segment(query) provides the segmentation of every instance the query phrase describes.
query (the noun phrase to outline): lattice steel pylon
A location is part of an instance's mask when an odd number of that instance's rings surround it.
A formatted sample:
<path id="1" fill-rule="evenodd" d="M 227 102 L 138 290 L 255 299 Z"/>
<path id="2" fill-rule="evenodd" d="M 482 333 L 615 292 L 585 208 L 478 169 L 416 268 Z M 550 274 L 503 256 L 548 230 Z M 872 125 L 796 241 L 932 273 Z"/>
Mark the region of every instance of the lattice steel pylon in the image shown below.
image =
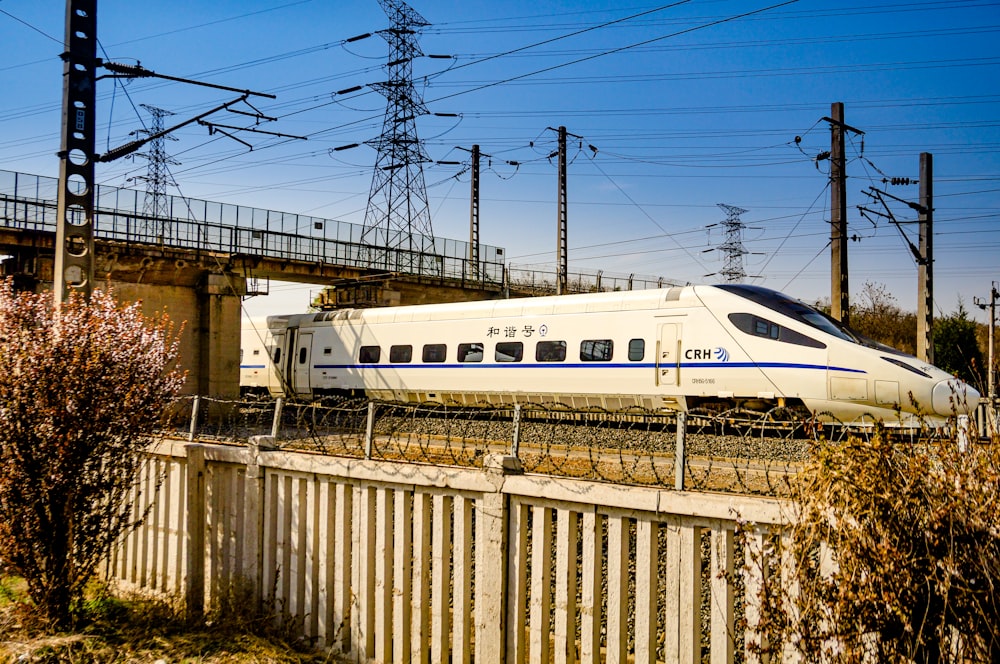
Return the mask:
<path id="1" fill-rule="evenodd" d="M 725 240 L 719 248 L 724 253 L 724 266 L 720 273 L 725 279 L 727 283 L 741 283 L 746 276 L 743 265 L 743 256 L 748 253 L 743 244 L 742 237 L 745 226 L 739 216 L 749 210 L 725 204 L 716 204 L 727 213 L 727 218 L 722 224 L 725 229 Z"/>
<path id="2" fill-rule="evenodd" d="M 391 28 L 377 32 L 390 46 L 389 60 L 385 66 L 389 80 L 370 85 L 387 99 L 382 135 L 365 143 L 377 150 L 377 155 L 361 239 L 366 248 L 368 266 L 385 269 L 412 272 L 432 262 L 434 242 L 423 170 L 423 164 L 430 161 L 417 134 L 415 117 L 428 114 L 421 95 L 413 86 L 412 61 L 423 54 L 416 41 L 420 30 L 430 24 L 402 0 L 377 0 L 391 21 Z"/>
<path id="3" fill-rule="evenodd" d="M 162 244 L 169 235 L 170 230 L 167 186 L 172 181 L 167 166 L 179 163 L 167 156 L 164 146 L 165 139 L 177 140 L 174 136 L 165 135 L 157 137 L 150 141 L 148 151 L 135 155 L 144 157 L 148 160 L 147 175 L 135 178 L 146 182 L 146 193 L 143 206 L 143 213 L 140 223 L 143 234 Z M 142 103 L 141 107 L 148 111 L 152 117 L 152 127 L 135 132 L 152 136 L 162 132 L 164 128 L 163 117 L 174 114 L 170 111 Z"/>

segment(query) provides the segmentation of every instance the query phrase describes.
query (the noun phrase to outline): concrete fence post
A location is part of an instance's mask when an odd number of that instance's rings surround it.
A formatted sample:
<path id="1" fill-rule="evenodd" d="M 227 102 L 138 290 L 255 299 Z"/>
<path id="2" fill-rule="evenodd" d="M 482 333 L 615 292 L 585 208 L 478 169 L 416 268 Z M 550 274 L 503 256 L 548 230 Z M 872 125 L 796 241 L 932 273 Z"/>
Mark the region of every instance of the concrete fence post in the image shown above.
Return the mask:
<path id="1" fill-rule="evenodd" d="M 189 430 L 188 441 L 191 442 L 195 440 L 198 428 L 198 421 L 200 405 L 200 395 L 195 395 L 193 400 L 192 411 Z"/>
<path id="2" fill-rule="evenodd" d="M 958 416 L 957 437 L 957 441 L 960 452 L 964 453 L 968 451 L 969 445 L 969 415 L 963 414 Z"/>
<path id="3" fill-rule="evenodd" d="M 270 436 L 272 443 L 276 440 L 279 432 L 282 414 L 283 404 L 283 397 L 278 397 L 275 402 L 275 408 Z"/>
<path id="4" fill-rule="evenodd" d="M 484 472 L 496 491 L 482 494 L 477 500 L 475 527 L 475 602 L 474 613 L 475 647 L 474 662 L 505 662 L 507 583 L 507 545 L 508 501 L 503 489 L 505 476 L 523 472 L 520 462 L 516 457 L 489 453 L 484 459 Z"/>
<path id="5" fill-rule="evenodd" d="M 676 418 L 676 438 L 675 461 L 675 489 L 679 491 L 683 491 L 685 487 L 686 446 L 686 426 L 687 414 L 683 411 L 678 411 Z"/>
<path id="6" fill-rule="evenodd" d="M 186 580 L 185 584 L 186 608 L 189 617 L 197 617 L 204 613 L 206 545 L 206 478 L 205 447 L 200 445 L 186 445 L 187 459 L 186 467 L 187 505 L 186 534 Z"/>
<path id="7" fill-rule="evenodd" d="M 239 562 L 244 580 L 251 585 L 251 596 L 263 603 L 262 582 L 262 571 L 264 516 L 263 510 L 265 491 L 265 474 L 261 464 L 261 453 L 277 449 L 273 436 L 258 435 L 249 437 L 247 449 L 246 478 L 242 528 L 244 543 L 242 560 Z"/>
<path id="8" fill-rule="evenodd" d="M 514 458 L 518 458 L 519 454 L 520 432 L 520 428 L 522 409 L 521 404 L 514 404 L 513 423 L 513 430 L 512 435 L 511 454 Z"/>
<path id="9" fill-rule="evenodd" d="M 370 401 L 368 405 L 366 422 L 365 443 L 365 459 L 371 459 L 373 454 L 374 436 L 375 403 Z"/>

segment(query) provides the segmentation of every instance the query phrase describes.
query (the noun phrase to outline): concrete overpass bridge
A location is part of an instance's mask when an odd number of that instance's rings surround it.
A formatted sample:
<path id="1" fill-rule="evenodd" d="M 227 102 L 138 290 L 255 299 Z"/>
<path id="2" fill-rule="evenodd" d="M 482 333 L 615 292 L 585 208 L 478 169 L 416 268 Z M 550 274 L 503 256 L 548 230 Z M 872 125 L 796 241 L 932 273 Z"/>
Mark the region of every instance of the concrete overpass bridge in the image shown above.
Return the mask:
<path id="1" fill-rule="evenodd" d="M 186 326 L 181 341 L 182 362 L 190 372 L 186 392 L 215 396 L 236 396 L 238 390 L 239 336 L 242 298 L 265 293 L 270 280 L 306 283 L 332 287 L 327 306 L 380 306 L 489 299 L 554 293 L 555 271 L 505 268 L 504 249 L 481 244 L 474 263 L 467 242 L 437 238 L 430 253 L 362 245 L 362 226 L 335 220 L 168 195 L 168 218 L 156 218 L 143 213 L 145 191 L 98 185 L 95 195 L 95 278 L 99 284 L 111 284 L 121 301 L 141 301 L 146 312 L 164 311 Z M 10 256 L 0 264 L 3 276 L 12 276 L 18 288 L 34 290 L 52 289 L 58 179 L 0 170 L 0 255 Z M 570 290 L 585 291 L 643 288 L 676 285 L 659 278 L 608 277 L 596 272 L 569 276 Z"/>

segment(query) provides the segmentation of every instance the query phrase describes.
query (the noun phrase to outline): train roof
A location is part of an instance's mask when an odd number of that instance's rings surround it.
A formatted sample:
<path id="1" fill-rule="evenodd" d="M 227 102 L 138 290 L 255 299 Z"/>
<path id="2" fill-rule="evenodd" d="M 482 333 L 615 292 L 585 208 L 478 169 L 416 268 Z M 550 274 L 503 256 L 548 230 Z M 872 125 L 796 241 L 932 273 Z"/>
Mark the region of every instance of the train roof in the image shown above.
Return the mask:
<path id="1" fill-rule="evenodd" d="M 401 322 L 412 322 L 505 316 L 544 315 L 554 313 L 611 312 L 626 309 L 658 309 L 673 303 L 682 306 L 698 303 L 693 286 L 631 291 L 618 291 L 453 303 L 446 303 L 360 309 L 342 309 L 324 312 L 273 316 L 268 317 L 268 327 L 280 326 L 307 327 L 319 324 L 335 324 Z"/>

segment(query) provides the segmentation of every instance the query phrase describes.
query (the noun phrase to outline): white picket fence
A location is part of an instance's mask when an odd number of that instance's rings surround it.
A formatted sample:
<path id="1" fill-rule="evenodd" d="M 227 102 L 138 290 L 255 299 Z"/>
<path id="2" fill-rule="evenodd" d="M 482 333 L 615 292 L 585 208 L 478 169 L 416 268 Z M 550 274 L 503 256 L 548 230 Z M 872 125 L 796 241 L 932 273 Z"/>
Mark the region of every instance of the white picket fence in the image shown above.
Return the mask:
<path id="1" fill-rule="evenodd" d="M 700 662 L 705 652 L 713 664 L 755 660 L 746 647 L 755 640 L 755 595 L 761 578 L 734 542 L 737 518 L 754 524 L 753 547 L 779 535 L 788 505 L 768 498 L 678 491 L 522 474 L 512 457 L 488 456 L 482 469 L 345 458 L 266 449 L 267 437 L 257 437 L 246 447 L 161 441 L 151 447 L 142 490 L 135 495 L 135 510 L 149 510 L 144 525 L 124 541 L 108 566 L 108 576 L 126 586 L 183 598 L 191 611 L 205 611 L 234 587 L 242 588 L 278 615 L 301 622 L 302 633 L 351 662 L 459 663 Z"/>

